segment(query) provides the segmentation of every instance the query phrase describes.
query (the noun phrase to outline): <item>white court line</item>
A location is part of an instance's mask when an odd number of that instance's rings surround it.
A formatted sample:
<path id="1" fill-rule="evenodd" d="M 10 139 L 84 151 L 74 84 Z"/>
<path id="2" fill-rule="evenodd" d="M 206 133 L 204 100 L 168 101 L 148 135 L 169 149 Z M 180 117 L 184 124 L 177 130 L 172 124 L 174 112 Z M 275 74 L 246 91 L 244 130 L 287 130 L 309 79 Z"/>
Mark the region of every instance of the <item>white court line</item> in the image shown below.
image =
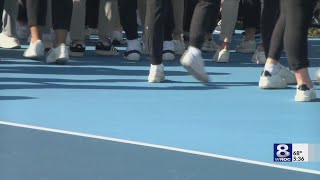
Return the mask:
<path id="1" fill-rule="evenodd" d="M 33 126 L 15 123 L 0 121 L 0 124 L 17 127 L 25 128 L 44 131 L 57 133 L 62 134 L 73 135 L 83 137 L 105 140 L 129 144 L 142 146 L 154 148 L 167 150 L 185 153 L 216 158 L 234 161 L 251 164 L 269 167 L 282 169 L 287 170 L 300 172 L 313 174 L 320 175 L 320 171 L 305 169 L 301 168 L 291 167 L 262 162 L 244 159 L 221 155 L 208 153 L 197 151 L 190 150 L 171 147 L 153 144 L 144 143 L 140 142 L 133 141 L 114 138 L 100 136 L 81 133 L 61 130 L 42 127 Z"/>

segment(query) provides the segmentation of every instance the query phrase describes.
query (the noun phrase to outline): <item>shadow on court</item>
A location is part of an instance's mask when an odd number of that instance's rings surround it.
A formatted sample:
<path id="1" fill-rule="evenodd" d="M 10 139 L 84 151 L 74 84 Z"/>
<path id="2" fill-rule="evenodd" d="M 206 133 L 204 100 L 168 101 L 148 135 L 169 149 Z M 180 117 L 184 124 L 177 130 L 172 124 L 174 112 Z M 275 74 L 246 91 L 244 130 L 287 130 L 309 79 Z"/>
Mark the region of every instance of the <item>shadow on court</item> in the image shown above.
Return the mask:
<path id="1" fill-rule="evenodd" d="M 23 100 L 36 99 L 32 97 L 20 96 L 0 96 L 0 101 L 3 100 Z"/>
<path id="2" fill-rule="evenodd" d="M 108 179 L 123 180 L 139 180 L 143 179 L 164 180 L 194 180 L 217 179 L 251 179 L 268 180 L 272 179 L 311 180 L 319 179 L 319 175 L 310 174 L 262 166 L 227 160 L 161 149 L 109 141 L 42 131 L 4 125 L 0 125 L 0 179 L 21 180 L 36 180 L 40 179 L 53 180 L 59 179 L 96 180 Z"/>

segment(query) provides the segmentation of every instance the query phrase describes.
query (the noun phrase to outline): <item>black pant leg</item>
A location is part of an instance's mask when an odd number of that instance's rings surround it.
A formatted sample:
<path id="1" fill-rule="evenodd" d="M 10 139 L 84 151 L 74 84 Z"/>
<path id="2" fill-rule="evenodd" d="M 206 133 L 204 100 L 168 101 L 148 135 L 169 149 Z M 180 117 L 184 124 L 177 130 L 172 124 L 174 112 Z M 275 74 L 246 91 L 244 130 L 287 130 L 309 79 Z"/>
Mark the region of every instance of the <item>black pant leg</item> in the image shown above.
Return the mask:
<path id="1" fill-rule="evenodd" d="M 280 0 L 280 13 L 279 18 L 278 18 L 272 33 L 270 44 L 270 46 L 268 56 L 269 57 L 276 60 L 279 60 L 281 56 L 281 54 L 283 50 L 283 41 L 285 28 L 286 18 L 286 14 L 284 4 L 283 6 L 284 1 Z"/>
<path id="2" fill-rule="evenodd" d="M 164 5 L 164 37 L 164 41 L 169 41 L 173 40 L 173 37 L 172 37 L 175 26 L 174 21 L 174 17 L 172 3 L 171 4 L 170 0 L 165 0 Z"/>
<path id="3" fill-rule="evenodd" d="M 28 23 L 30 27 L 33 26 L 38 26 L 36 25 L 44 26 L 46 21 L 47 4 L 47 0 L 28 0 L 26 1 L 27 9 Z"/>
<path id="4" fill-rule="evenodd" d="M 4 0 L 0 0 L 0 13 L 2 16 L 3 12 L 4 4 Z M 2 17 L 0 20 L 0 26 L 1 28 L 2 26 Z M 0 28 L 1 32 L 3 30 Z"/>
<path id="5" fill-rule="evenodd" d="M 193 16 L 191 24 L 190 35 L 190 45 L 199 49 L 200 49 L 204 40 L 204 36 L 208 29 L 209 29 L 211 20 L 212 21 L 217 21 L 217 20 L 219 13 L 221 1 L 219 0 L 200 0 L 196 6 Z"/>
<path id="6" fill-rule="evenodd" d="M 18 7 L 18 11 L 17 20 L 23 22 L 27 23 L 28 21 L 27 15 L 26 0 L 19 0 Z"/>
<path id="7" fill-rule="evenodd" d="M 164 9 L 163 11 L 164 4 L 164 0 L 147 0 L 147 11 L 146 22 L 145 31 L 148 44 L 147 43 L 150 52 L 151 60 L 151 64 L 156 65 L 161 64 L 162 62 L 163 41 L 164 37 Z"/>
<path id="8" fill-rule="evenodd" d="M 279 18 L 280 10 L 280 1 L 278 0 L 264 0 L 263 9 L 262 8 L 261 27 L 261 32 L 263 44 L 265 51 L 266 57 L 268 57 L 270 48 L 271 40 L 272 35 L 277 22 Z"/>
<path id="9" fill-rule="evenodd" d="M 0 0 L 0 13 L 2 16 L 4 5 L 4 0 Z"/>
<path id="10" fill-rule="evenodd" d="M 186 32 L 190 32 L 190 28 L 192 19 L 194 12 L 195 7 L 198 2 L 198 0 L 185 0 L 184 5 L 184 9 L 185 7 L 184 11 L 183 26 L 183 30 Z"/>
<path id="11" fill-rule="evenodd" d="M 137 0 L 118 0 L 119 13 L 120 19 L 121 24 L 126 34 L 127 39 L 129 40 L 133 40 L 138 38 L 138 34 L 137 29 L 138 31 L 137 18 L 136 12 L 137 8 Z"/>
<path id="12" fill-rule="evenodd" d="M 100 0 L 87 0 L 86 3 L 86 18 L 85 22 L 86 26 L 90 27 L 91 28 L 97 28 L 98 26 L 99 10 Z"/>
<path id="13" fill-rule="evenodd" d="M 242 3 L 244 23 L 244 27 L 247 28 L 259 28 L 260 24 L 261 10 L 261 1 L 259 0 L 243 0 Z M 265 0 L 267 1 L 269 0 Z"/>
<path id="14" fill-rule="evenodd" d="M 289 63 L 290 69 L 295 71 L 303 68 L 307 68 L 309 66 L 308 53 L 308 31 L 311 21 L 313 14 L 313 1 L 309 0 L 280 0 L 285 2 L 280 5 L 283 5 L 285 9 L 286 15 L 285 13 L 286 20 L 285 25 L 286 25 L 284 33 L 284 47 Z"/>
<path id="15" fill-rule="evenodd" d="M 73 2 L 72 0 L 52 0 L 52 17 L 53 29 L 64 29 L 69 30 L 70 28 L 71 20 L 72 16 Z"/>

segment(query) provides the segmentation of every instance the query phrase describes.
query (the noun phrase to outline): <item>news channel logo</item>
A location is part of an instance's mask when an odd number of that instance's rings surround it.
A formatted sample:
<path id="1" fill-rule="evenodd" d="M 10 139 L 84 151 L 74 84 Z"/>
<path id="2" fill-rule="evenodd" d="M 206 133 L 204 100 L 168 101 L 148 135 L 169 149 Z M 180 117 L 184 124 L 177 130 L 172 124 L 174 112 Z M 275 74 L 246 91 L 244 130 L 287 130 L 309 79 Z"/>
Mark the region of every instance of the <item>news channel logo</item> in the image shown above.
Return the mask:
<path id="1" fill-rule="evenodd" d="M 294 144 L 286 143 L 277 143 L 279 144 L 274 144 L 274 158 L 274 162 L 320 162 L 320 144 L 306 144 L 292 143 Z"/>
<path id="2" fill-rule="evenodd" d="M 274 161 L 277 162 L 292 162 L 292 144 L 287 144 L 281 143 L 283 144 L 274 144 Z"/>

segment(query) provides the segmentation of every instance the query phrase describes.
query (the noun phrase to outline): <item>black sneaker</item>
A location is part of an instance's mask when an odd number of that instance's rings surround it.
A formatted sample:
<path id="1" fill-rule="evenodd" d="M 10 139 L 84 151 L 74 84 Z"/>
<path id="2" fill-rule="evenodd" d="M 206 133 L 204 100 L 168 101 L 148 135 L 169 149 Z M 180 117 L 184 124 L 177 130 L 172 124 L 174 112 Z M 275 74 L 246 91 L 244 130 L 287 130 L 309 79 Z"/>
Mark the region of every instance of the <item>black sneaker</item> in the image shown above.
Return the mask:
<path id="1" fill-rule="evenodd" d="M 85 45 L 79 44 L 74 44 L 72 42 L 69 48 L 69 55 L 71 56 L 80 57 L 84 56 L 85 49 Z"/>
<path id="2" fill-rule="evenodd" d="M 99 55 L 118 55 L 118 50 L 111 45 L 107 46 L 102 43 L 103 42 L 99 42 L 96 44 L 96 48 L 95 53 Z"/>

